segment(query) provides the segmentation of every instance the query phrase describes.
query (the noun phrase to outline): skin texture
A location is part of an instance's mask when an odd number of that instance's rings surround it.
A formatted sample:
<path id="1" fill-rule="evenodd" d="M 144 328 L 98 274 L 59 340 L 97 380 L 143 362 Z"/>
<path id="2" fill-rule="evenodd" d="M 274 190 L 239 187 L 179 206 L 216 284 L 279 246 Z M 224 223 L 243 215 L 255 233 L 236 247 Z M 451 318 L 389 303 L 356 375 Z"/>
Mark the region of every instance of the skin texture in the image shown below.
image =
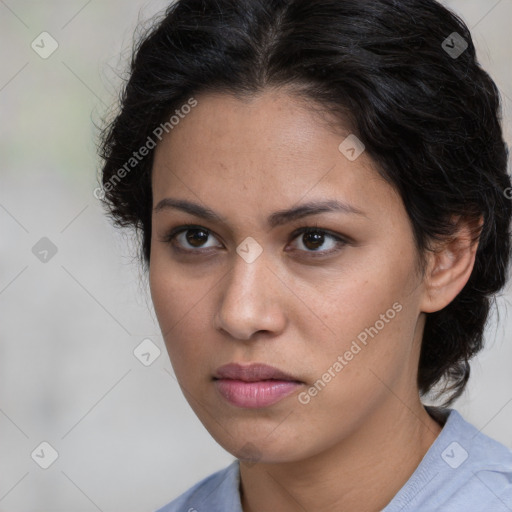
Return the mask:
<path id="1" fill-rule="evenodd" d="M 150 271 L 150 286 L 154 307 L 175 373 L 186 398 L 197 416 L 218 443 L 241 460 L 241 493 L 244 512 L 323 510 L 372 511 L 385 507 L 409 478 L 442 428 L 430 417 L 420 402 L 416 382 L 420 345 L 426 312 L 437 311 L 452 301 L 470 277 L 476 249 L 467 239 L 469 232 L 462 223 L 458 237 L 430 254 L 424 277 L 417 270 L 417 256 L 411 225 L 399 195 L 376 173 L 366 152 L 351 162 L 337 148 L 350 131 L 337 129 L 290 92 L 270 88 L 260 95 L 242 100 L 223 94 L 197 95 L 198 105 L 157 145 L 153 169 L 153 206 L 168 197 L 196 202 L 226 217 L 226 223 L 206 220 L 172 208 L 153 213 Z M 248 409 L 232 406 L 217 391 L 211 378 L 217 367 L 230 362 L 262 362 L 288 372 L 304 383 L 295 393 L 266 408 Z M 375 324 L 397 302 L 403 307 L 337 374 L 308 404 L 299 403 L 298 394 L 308 390 L 348 349 L 361 332 Z M 317 214 L 270 229 L 266 220 L 271 213 L 311 201 L 328 199 L 343 201 L 362 211 L 362 215 L 339 212 Z M 189 224 L 208 230 L 209 237 L 183 232 L 174 239 L 176 246 L 204 255 L 182 254 L 164 239 L 169 229 Z M 327 232 L 319 242 L 293 231 L 309 225 L 347 238 L 347 243 L 339 248 Z M 235 250 L 250 235 L 264 251 L 253 263 L 247 263 Z M 314 256 L 334 250 L 330 255 Z"/>

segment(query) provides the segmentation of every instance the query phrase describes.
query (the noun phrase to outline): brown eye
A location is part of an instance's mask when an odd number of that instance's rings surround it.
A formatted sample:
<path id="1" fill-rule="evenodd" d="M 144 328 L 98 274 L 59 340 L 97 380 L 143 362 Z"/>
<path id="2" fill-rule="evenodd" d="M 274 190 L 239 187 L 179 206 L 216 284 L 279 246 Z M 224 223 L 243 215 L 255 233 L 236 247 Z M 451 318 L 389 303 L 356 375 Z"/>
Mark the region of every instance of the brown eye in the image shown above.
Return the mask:
<path id="1" fill-rule="evenodd" d="M 200 229 L 189 229 L 184 233 L 186 234 L 185 239 L 191 246 L 195 247 L 199 247 L 208 240 L 209 236 L 208 232 L 204 230 Z"/>
<path id="2" fill-rule="evenodd" d="M 299 251 L 314 256 L 326 256 L 338 251 L 343 246 L 348 243 L 341 237 L 330 233 L 322 229 L 310 227 L 305 227 L 294 233 L 295 239 L 300 241 L 299 247 Z M 323 247 L 325 249 L 318 250 Z"/>
<path id="3" fill-rule="evenodd" d="M 205 245 L 211 238 L 215 238 L 210 231 L 199 226 L 181 226 L 181 227 L 173 229 L 163 237 L 161 241 L 172 245 L 178 251 L 192 254 L 195 253 L 200 254 L 206 252 L 201 249 L 210 249 L 215 246 L 210 245 L 210 246 Z"/>
<path id="4" fill-rule="evenodd" d="M 307 232 L 302 235 L 305 247 L 311 250 L 317 250 L 323 245 L 325 240 L 325 236 L 320 232 Z"/>

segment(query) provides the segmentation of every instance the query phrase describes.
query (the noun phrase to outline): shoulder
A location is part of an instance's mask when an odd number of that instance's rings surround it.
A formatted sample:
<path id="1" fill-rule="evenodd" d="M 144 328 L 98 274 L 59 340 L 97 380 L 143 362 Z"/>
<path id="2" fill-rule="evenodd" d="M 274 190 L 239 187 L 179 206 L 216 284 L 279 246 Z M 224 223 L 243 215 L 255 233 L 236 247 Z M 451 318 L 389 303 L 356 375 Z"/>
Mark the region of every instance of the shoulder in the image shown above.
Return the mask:
<path id="1" fill-rule="evenodd" d="M 442 440 L 444 444 L 449 443 L 440 454 L 449 469 L 463 468 L 473 473 L 486 472 L 492 472 L 497 474 L 512 474 L 512 450 L 494 439 L 484 434 L 460 415 L 456 410 L 448 410 L 449 416 L 445 428 L 446 432 Z"/>
<path id="2" fill-rule="evenodd" d="M 446 408 L 443 412 L 447 420 L 441 432 L 410 479 L 386 508 L 385 512 L 403 511 L 419 511 L 442 510 L 448 512 L 464 512 L 468 510 L 475 512 L 510 512 L 512 508 L 512 450 L 484 434 L 460 415 L 456 410 Z"/>
<path id="3" fill-rule="evenodd" d="M 239 469 L 238 460 L 235 460 L 230 466 L 218 471 L 198 482 L 184 493 L 156 512 L 196 512 L 204 510 L 211 512 L 242 512 L 239 493 Z"/>
<path id="4" fill-rule="evenodd" d="M 471 424 L 464 420 L 455 410 L 454 413 L 461 427 L 461 442 L 457 441 L 457 436 L 454 432 L 452 444 L 454 448 L 460 451 L 459 443 L 464 450 L 462 454 L 463 459 L 460 466 L 468 480 L 465 486 L 468 496 L 479 497 L 482 502 L 488 504 L 485 510 L 506 511 L 512 510 L 512 450 L 499 442 L 487 436 Z M 452 452 L 445 452 L 444 457 L 452 456 Z M 450 471 L 457 470 L 457 464 L 455 468 L 450 466 Z M 462 466 L 467 463 L 466 468 Z"/>

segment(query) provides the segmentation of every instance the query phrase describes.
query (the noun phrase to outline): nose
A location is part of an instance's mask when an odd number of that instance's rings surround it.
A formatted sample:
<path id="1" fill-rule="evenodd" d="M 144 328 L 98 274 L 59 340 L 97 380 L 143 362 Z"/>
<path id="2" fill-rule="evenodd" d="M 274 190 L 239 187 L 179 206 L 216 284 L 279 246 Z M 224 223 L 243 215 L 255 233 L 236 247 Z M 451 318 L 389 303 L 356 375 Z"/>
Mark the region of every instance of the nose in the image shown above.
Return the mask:
<path id="1" fill-rule="evenodd" d="M 250 340 L 257 333 L 262 331 L 273 336 L 284 330 L 286 323 L 286 317 L 281 302 L 285 296 L 286 288 L 274 269 L 270 268 L 263 252 L 255 261 L 249 263 L 237 254 L 231 270 L 221 282 L 222 289 L 214 320 L 215 328 L 226 332 L 233 338 L 240 340 Z"/>

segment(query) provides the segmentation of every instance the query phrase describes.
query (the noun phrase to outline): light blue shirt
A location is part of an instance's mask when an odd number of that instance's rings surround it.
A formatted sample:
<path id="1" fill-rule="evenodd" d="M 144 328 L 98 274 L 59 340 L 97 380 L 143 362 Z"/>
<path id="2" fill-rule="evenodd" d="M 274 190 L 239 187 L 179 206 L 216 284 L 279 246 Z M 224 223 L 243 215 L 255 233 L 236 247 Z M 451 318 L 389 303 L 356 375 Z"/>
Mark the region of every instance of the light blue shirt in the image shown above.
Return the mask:
<path id="1" fill-rule="evenodd" d="M 474 426 L 469 423 L 454 409 L 438 409 L 438 413 L 447 418 L 442 430 L 410 478 L 392 500 L 381 512 L 512 512 L 512 450 L 478 431 Z M 238 460 L 235 460 L 231 465 L 209 476 L 196 484 L 183 494 L 156 512 L 243 512 L 239 492 L 240 477 Z M 434 408 L 426 406 L 430 413 L 434 414 Z"/>

